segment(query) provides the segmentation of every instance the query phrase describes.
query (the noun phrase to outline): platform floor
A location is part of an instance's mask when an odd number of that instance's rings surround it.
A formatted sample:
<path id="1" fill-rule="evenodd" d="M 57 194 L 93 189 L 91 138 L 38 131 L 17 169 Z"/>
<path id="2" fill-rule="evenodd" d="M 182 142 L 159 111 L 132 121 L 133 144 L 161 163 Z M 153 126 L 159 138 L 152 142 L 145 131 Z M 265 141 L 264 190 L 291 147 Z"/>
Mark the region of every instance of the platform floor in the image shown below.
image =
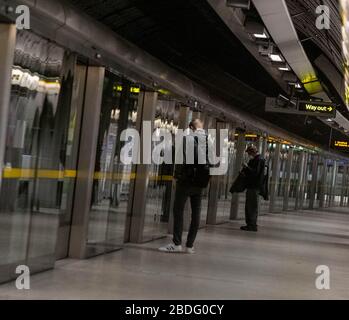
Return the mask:
<path id="1" fill-rule="evenodd" d="M 169 238 L 139 246 L 127 246 L 124 250 L 88 260 L 74 260 L 68 259 L 58 262 L 54 270 L 31 276 L 31 290 L 21 292 L 15 288 L 14 282 L 0 286 L 0 299 L 349 299 L 349 209 L 345 208 L 324 212 L 312 211 L 262 216 L 260 220 L 260 233 L 245 233 L 239 230 L 240 222 L 236 222 L 207 228 L 200 231 L 197 243 L 197 255 L 177 254 L 165 254 L 157 252 L 156 248 L 161 245 L 167 243 Z M 318 265 L 328 265 L 331 271 L 330 290 L 318 290 L 315 286 L 316 275 L 315 270 Z"/>

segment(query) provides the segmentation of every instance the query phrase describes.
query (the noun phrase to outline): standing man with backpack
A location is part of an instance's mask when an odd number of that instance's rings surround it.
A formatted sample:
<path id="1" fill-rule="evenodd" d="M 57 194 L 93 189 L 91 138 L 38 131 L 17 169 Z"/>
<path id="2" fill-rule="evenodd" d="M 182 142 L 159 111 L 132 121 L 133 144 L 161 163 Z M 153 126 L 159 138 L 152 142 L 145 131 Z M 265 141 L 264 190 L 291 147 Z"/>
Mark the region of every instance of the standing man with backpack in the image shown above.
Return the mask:
<path id="1" fill-rule="evenodd" d="M 194 244 L 200 224 L 201 216 L 201 207 L 203 191 L 208 186 L 210 178 L 210 167 L 208 161 L 208 137 L 204 129 L 203 122 L 199 119 L 195 119 L 189 124 L 190 134 L 184 137 L 183 145 L 181 149 L 183 156 L 184 163 L 176 166 L 175 174 L 176 184 L 176 190 L 173 213 L 174 217 L 173 242 L 166 246 L 158 249 L 162 252 L 175 253 L 183 252 L 182 242 L 183 222 L 185 206 L 188 198 L 190 198 L 192 214 L 191 222 L 186 244 L 186 253 L 192 254 L 195 253 Z M 189 151 L 193 153 L 190 157 Z"/>
<path id="2" fill-rule="evenodd" d="M 249 156 L 250 160 L 247 165 L 244 165 L 242 172 L 245 176 L 247 189 L 246 194 L 245 214 L 246 222 L 246 226 L 241 227 L 241 230 L 246 231 L 258 232 L 257 220 L 258 218 L 258 196 L 262 195 L 266 201 L 268 197 L 268 174 L 269 173 L 265 174 L 266 162 L 258 152 L 258 149 L 252 145 L 246 148 L 246 152 Z"/>

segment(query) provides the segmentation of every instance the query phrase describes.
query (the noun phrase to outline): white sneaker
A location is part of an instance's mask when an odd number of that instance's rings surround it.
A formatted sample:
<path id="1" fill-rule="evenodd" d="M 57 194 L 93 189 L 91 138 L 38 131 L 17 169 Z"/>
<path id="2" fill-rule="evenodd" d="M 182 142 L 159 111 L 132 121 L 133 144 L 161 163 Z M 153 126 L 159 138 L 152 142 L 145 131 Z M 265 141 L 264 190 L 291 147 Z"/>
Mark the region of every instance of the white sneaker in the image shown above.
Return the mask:
<path id="1" fill-rule="evenodd" d="M 195 250 L 194 247 L 190 248 L 187 247 L 186 249 L 186 253 L 191 254 L 195 254 Z"/>
<path id="2" fill-rule="evenodd" d="M 159 251 L 163 252 L 172 253 L 179 253 L 183 251 L 183 249 L 181 245 L 177 246 L 175 244 L 171 243 L 164 247 L 159 248 Z"/>

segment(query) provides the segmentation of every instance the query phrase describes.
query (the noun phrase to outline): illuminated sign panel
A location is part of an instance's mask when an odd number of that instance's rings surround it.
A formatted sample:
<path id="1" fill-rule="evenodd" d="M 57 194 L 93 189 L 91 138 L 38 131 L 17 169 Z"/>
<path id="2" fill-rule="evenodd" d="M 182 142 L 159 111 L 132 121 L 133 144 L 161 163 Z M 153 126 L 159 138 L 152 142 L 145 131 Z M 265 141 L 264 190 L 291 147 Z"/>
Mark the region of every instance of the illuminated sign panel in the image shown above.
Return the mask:
<path id="1" fill-rule="evenodd" d="M 336 115 L 336 107 L 334 104 L 330 103 L 317 102 L 303 101 L 299 101 L 298 104 L 298 110 L 302 112 L 309 113 L 310 115 L 313 114 L 318 116 L 331 117 L 335 117 Z"/>
<path id="2" fill-rule="evenodd" d="M 338 148 L 344 149 L 348 149 L 349 152 L 349 141 L 335 141 L 334 144 L 335 147 Z"/>
<path id="3" fill-rule="evenodd" d="M 277 98 L 269 97 L 266 98 L 265 111 L 270 112 L 299 115 L 319 117 L 334 118 L 336 117 L 336 111 L 337 107 L 335 104 L 328 102 L 302 101 L 298 101 L 295 99 L 290 99 L 281 95 Z"/>

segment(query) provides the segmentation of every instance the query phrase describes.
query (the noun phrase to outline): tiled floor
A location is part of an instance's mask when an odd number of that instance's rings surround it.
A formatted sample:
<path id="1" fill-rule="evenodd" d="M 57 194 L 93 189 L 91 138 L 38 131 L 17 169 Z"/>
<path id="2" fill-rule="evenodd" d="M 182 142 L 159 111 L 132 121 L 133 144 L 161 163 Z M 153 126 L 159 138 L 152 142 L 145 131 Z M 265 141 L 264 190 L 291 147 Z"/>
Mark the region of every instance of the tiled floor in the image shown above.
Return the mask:
<path id="1" fill-rule="evenodd" d="M 330 212 L 306 211 L 294 213 L 264 216 L 260 218 L 260 233 L 245 233 L 239 230 L 240 223 L 236 222 L 200 230 L 197 243 L 197 255 L 177 254 L 164 254 L 157 252 L 156 248 L 170 239 L 153 242 L 140 246 L 128 246 L 122 251 L 88 260 L 64 260 L 57 263 L 55 270 L 42 273 L 31 277 L 31 290 L 23 291 L 17 290 L 13 282 L 0 286 L 0 299 L 349 299 L 349 211 L 347 208 Z M 330 269 L 330 290 L 318 290 L 315 286 L 316 277 L 315 270 L 318 265 L 327 265 Z"/>

